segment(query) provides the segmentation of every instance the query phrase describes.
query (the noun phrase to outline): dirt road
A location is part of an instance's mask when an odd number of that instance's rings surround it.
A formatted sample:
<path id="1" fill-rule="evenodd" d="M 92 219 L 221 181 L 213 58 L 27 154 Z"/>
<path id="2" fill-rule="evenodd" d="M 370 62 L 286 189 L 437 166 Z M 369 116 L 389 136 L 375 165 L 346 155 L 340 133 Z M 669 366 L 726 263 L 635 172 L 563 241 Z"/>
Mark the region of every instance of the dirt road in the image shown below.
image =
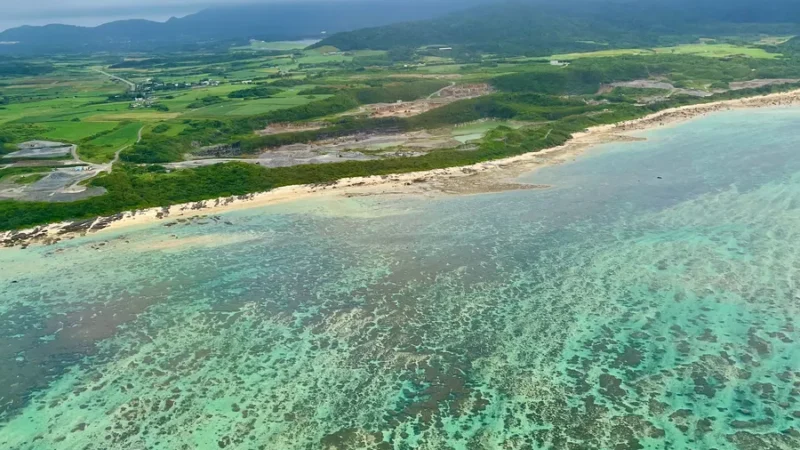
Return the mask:
<path id="1" fill-rule="evenodd" d="M 113 169 L 113 165 L 119 161 L 121 152 L 125 150 L 131 146 L 129 145 L 119 149 L 115 152 L 113 160 L 109 164 L 105 165 L 102 171 L 106 171 L 110 173 Z M 142 139 L 142 135 L 144 128 L 144 126 L 138 130 L 136 143 L 140 143 Z"/>
<path id="2" fill-rule="evenodd" d="M 427 97 L 428 100 L 432 99 L 434 96 L 438 96 L 445 90 L 453 87 L 456 86 L 456 83 L 452 81 L 450 85 L 439 90 L 433 93 Z"/>

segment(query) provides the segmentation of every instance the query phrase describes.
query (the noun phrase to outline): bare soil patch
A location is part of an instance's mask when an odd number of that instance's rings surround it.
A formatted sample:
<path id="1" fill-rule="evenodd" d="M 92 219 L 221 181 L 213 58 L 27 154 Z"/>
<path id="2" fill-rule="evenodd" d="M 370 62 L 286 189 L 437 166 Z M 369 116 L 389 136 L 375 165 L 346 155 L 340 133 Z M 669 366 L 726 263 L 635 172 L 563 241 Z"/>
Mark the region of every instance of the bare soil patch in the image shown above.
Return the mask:
<path id="1" fill-rule="evenodd" d="M 454 85 L 443 89 L 435 93 L 428 98 L 407 102 L 387 103 L 368 105 L 362 108 L 362 111 L 367 113 L 373 118 L 402 117 L 412 117 L 434 109 L 441 107 L 459 100 L 475 98 L 492 93 L 492 88 L 487 84 L 467 84 L 465 85 Z"/>

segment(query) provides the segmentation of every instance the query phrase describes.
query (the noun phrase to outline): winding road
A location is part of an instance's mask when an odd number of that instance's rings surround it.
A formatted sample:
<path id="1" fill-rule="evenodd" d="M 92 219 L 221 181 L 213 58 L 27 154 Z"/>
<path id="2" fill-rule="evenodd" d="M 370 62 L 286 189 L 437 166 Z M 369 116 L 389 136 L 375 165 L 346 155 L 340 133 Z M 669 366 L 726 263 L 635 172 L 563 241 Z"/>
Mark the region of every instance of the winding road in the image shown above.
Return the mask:
<path id="1" fill-rule="evenodd" d="M 114 155 L 114 159 L 109 163 L 107 165 L 107 170 L 110 174 L 114 166 L 119 160 L 121 152 L 125 150 L 131 146 L 129 145 L 124 147 L 123 147 L 116 151 Z M 136 143 L 141 142 L 142 138 L 142 134 L 144 129 L 143 125 L 138 131 L 137 135 L 137 139 Z"/>
<path id="2" fill-rule="evenodd" d="M 439 90 L 431 94 L 427 97 L 428 100 L 432 99 L 434 96 L 438 96 L 445 90 L 453 87 L 456 86 L 456 82 L 451 82 L 451 84 L 450 85 Z"/>
<path id="3" fill-rule="evenodd" d="M 114 155 L 114 159 L 110 162 L 105 164 L 97 164 L 86 162 L 81 160 L 77 152 L 77 145 L 73 145 L 72 150 L 72 155 L 76 163 L 84 164 L 89 168 L 85 171 L 85 176 L 78 177 L 74 182 L 67 186 L 54 192 L 51 196 L 57 193 L 79 193 L 85 191 L 86 187 L 79 184 L 88 179 L 93 178 L 105 172 L 110 174 L 113 170 L 113 167 L 119 160 L 121 152 L 130 147 L 130 145 L 125 146 L 117 150 Z M 138 131 L 136 144 L 142 140 L 142 134 L 145 126 L 142 126 Z"/>
<path id="4" fill-rule="evenodd" d="M 131 91 L 135 91 L 136 89 L 136 84 L 130 81 L 115 75 L 109 73 L 99 69 L 91 69 L 94 71 L 111 78 L 114 79 L 118 80 L 128 85 L 129 86 Z"/>

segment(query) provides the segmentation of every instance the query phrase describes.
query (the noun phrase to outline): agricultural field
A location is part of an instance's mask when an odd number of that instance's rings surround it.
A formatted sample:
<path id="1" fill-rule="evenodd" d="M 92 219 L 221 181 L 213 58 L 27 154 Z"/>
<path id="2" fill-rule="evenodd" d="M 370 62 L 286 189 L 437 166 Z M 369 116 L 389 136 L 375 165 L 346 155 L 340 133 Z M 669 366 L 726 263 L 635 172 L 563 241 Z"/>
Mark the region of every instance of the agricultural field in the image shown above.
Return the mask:
<path id="1" fill-rule="evenodd" d="M 28 192 L 26 199 L 48 200 L 47 189 L 54 189 L 58 202 L 79 198 L 89 202 L 81 214 L 203 198 L 231 192 L 252 192 L 290 183 L 315 183 L 343 176 L 407 171 L 471 163 L 560 143 L 572 132 L 592 123 L 606 123 L 674 105 L 733 95 L 792 88 L 800 78 L 800 62 L 787 56 L 794 40 L 772 45 L 763 37 L 751 44 L 704 41 L 693 44 L 645 49 L 613 49 L 548 57 L 501 53 L 439 52 L 438 48 L 339 51 L 334 47 L 308 48 L 311 42 L 255 43 L 248 47 L 205 53 L 137 54 L 114 58 L 103 55 L 59 58 L 48 74 L 0 77 L 0 155 L 13 154 L 18 144 L 34 140 L 48 140 L 76 146 L 76 153 L 41 162 L 14 157 L 1 167 L 7 174 L 24 175 L 25 190 L 6 180 L 7 192 Z M 234 190 L 221 181 L 181 184 L 195 176 L 217 177 L 229 162 L 244 162 L 259 174 L 237 179 L 243 185 Z M 120 197 L 135 203 L 110 205 L 90 197 L 128 189 L 132 186 L 160 186 L 149 194 L 128 192 Z M 55 217 L 47 211 L 25 217 L 28 225 Z M 323 173 L 303 168 L 307 163 L 332 165 Z M 60 177 L 39 177 L 50 169 L 58 172 Z M 551 59 L 570 61 L 566 66 L 551 65 Z M 16 172 L 36 166 L 37 172 Z M 201 194 L 193 186 L 203 186 Z"/>
<path id="2" fill-rule="evenodd" d="M 330 55 L 301 50 L 315 41 L 278 43 L 273 50 L 288 49 L 288 54 L 240 58 L 226 55 L 207 55 L 196 59 L 188 58 L 180 64 L 163 63 L 150 67 L 136 67 L 148 61 L 146 57 L 126 57 L 122 68 L 106 64 L 99 58 L 66 58 L 69 62 L 56 65 L 54 71 L 44 76 L 7 77 L 0 79 L 0 124 L 14 131 L 30 125 L 37 131 L 26 138 L 48 139 L 79 145 L 79 156 L 92 163 L 110 162 L 117 151 L 136 142 L 140 128 L 146 135 L 159 124 L 168 123 L 164 136 L 173 138 L 184 130 L 183 120 L 209 120 L 251 116 L 304 105 L 326 99 L 331 95 L 297 95 L 301 91 L 314 88 L 315 84 L 290 85 L 278 88 L 270 95 L 252 98 L 233 98 L 232 93 L 271 83 L 278 79 L 305 78 L 307 72 L 299 70 L 301 64 L 308 66 L 345 63 L 355 56 Z M 101 71 L 124 79 L 139 86 L 152 85 L 156 82 L 172 88 L 132 94 L 124 82 L 105 75 Z M 137 104 L 136 96 L 148 98 L 148 103 Z M 368 55 L 382 53 L 365 51 Z M 218 56 L 221 63 L 212 61 Z"/>
<path id="3" fill-rule="evenodd" d="M 209 106 L 187 112 L 181 117 L 209 119 L 236 116 L 246 116 L 255 115 L 277 110 L 290 108 L 303 105 L 329 97 L 324 95 L 310 96 L 296 96 L 277 97 L 266 99 L 243 100 L 229 101 L 221 104 Z"/>
<path id="4" fill-rule="evenodd" d="M 699 43 L 695 44 L 689 44 L 671 47 L 664 47 L 649 49 L 616 49 L 593 52 L 553 55 L 550 59 L 561 60 L 571 60 L 583 58 L 612 57 L 631 55 L 666 54 L 685 55 L 693 55 L 717 58 L 723 58 L 741 56 L 752 58 L 774 59 L 780 57 L 780 54 L 766 52 L 763 48 L 728 44 L 708 43 Z"/>
<path id="5" fill-rule="evenodd" d="M 657 53 L 664 53 L 684 55 L 694 55 L 718 58 L 723 58 L 741 56 L 752 58 L 771 59 L 779 58 L 781 55 L 774 53 L 770 53 L 761 48 L 724 44 L 691 44 L 672 47 L 657 48 L 653 50 Z"/>
<path id="6" fill-rule="evenodd" d="M 78 154 L 83 160 L 95 163 L 104 163 L 112 161 L 116 152 L 132 145 L 137 141 L 139 133 L 143 126 L 141 122 L 123 122 L 106 134 L 102 134 L 92 139 L 87 140 L 81 143 L 78 148 Z"/>

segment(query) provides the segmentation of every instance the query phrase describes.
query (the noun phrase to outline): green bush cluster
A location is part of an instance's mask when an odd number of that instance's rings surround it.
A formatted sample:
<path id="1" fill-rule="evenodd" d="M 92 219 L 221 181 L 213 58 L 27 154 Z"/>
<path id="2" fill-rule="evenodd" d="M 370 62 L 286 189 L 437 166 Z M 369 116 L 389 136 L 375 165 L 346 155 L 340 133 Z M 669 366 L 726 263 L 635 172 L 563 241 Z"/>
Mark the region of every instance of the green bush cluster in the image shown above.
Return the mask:
<path id="1" fill-rule="evenodd" d="M 190 103 L 187 107 L 189 109 L 197 109 L 209 106 L 216 104 L 223 103 L 225 100 L 218 96 L 207 96 L 201 98 L 194 102 Z"/>
<path id="2" fill-rule="evenodd" d="M 281 93 L 283 90 L 279 88 L 273 87 L 266 85 L 260 85 L 255 87 L 234 91 L 228 94 L 228 98 L 235 99 L 269 98 L 274 95 Z"/>

